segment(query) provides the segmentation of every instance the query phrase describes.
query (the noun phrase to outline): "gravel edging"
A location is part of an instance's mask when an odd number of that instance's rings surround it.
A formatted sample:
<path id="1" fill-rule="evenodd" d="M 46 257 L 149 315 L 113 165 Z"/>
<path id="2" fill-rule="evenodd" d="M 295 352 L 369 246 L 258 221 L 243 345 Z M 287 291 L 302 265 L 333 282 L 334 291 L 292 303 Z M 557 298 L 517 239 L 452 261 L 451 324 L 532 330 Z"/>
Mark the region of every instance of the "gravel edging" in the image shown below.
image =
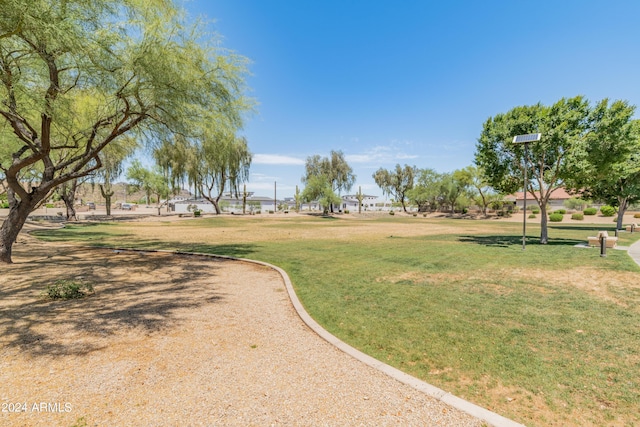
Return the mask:
<path id="1" fill-rule="evenodd" d="M 266 262 L 242 258 L 220 255 L 179 251 L 159 250 L 144 250 L 119 248 L 114 250 L 141 252 L 155 252 L 199 256 L 245 262 L 267 267 L 276 271 L 283 280 L 289 297 L 298 315 L 309 328 L 326 341 L 343 352 L 369 366 L 410 387 L 450 406 L 476 418 L 491 426 L 498 427 L 525 427 L 524 425 L 509 419 L 487 409 L 474 404 L 399 370 L 376 359 L 356 349 L 342 341 L 324 329 L 307 313 L 296 294 L 288 274 L 281 268 Z"/>

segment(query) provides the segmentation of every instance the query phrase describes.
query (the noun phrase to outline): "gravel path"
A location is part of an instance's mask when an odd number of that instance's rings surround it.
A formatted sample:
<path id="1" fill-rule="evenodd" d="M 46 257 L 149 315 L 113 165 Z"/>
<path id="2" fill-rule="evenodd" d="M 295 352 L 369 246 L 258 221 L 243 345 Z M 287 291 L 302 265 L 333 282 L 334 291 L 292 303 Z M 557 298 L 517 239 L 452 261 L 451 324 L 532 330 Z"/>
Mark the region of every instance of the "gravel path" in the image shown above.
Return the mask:
<path id="1" fill-rule="evenodd" d="M 257 425 L 354 426 L 410 425 L 479 426 L 481 422 L 356 360 L 319 337 L 303 323 L 293 307 L 280 274 L 270 268 L 239 261 L 225 261 L 160 254 L 117 253 L 113 251 L 87 251 L 72 247 L 60 247 L 52 253 L 34 241 L 25 246 L 17 245 L 14 257 L 23 261 L 5 268 L 4 297 L 0 303 L 0 401 L 7 410 L 12 403 L 14 411 L 0 413 L 0 424 L 12 426 L 52 426 L 89 425 L 110 426 Z M 36 291 L 43 286 L 25 276 L 80 277 L 95 284 L 96 294 L 81 301 L 43 302 Z M 20 412 L 15 412 L 17 402 L 22 406 Z"/>

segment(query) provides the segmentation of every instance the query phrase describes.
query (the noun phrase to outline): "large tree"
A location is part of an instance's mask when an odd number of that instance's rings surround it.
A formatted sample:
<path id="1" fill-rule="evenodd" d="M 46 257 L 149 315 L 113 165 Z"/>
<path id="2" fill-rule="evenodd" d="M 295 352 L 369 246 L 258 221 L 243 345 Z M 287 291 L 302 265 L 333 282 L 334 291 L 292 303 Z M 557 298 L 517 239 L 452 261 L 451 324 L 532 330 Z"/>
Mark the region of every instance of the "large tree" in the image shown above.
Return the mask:
<path id="1" fill-rule="evenodd" d="M 248 180 L 252 156 L 245 138 L 230 134 L 216 132 L 210 135 L 205 135 L 202 140 L 197 141 L 193 146 L 192 153 L 187 162 L 187 174 L 190 184 L 194 186 L 201 195 L 213 205 L 217 214 L 221 214 L 220 200 L 225 190 L 238 197 L 240 185 Z"/>
<path id="2" fill-rule="evenodd" d="M 413 188 L 407 192 L 407 196 L 411 202 L 417 204 L 420 212 L 433 211 L 437 209 L 439 205 L 440 189 L 440 183 L 443 176 L 433 169 L 427 168 L 418 170 L 416 181 Z"/>
<path id="3" fill-rule="evenodd" d="M 7 182 L 10 211 L 0 230 L 0 262 L 10 263 L 13 244 L 29 213 L 60 184 L 88 175 L 103 166 L 102 150 L 125 135 L 154 139 L 172 132 L 189 135 L 193 129 L 193 121 L 206 121 L 223 126 L 240 126 L 242 111 L 245 107 L 243 78 L 246 60 L 223 51 L 212 41 L 208 42 L 201 30 L 187 24 L 172 0 L 68 0 L 62 1 L 36 0 L 4 0 L 0 17 L 0 155 L 0 170 Z M 35 171 L 39 178 L 25 189 L 25 176 Z"/>
<path id="4" fill-rule="evenodd" d="M 417 172 L 417 167 L 406 165 L 403 167 L 397 164 L 394 170 L 387 170 L 383 168 L 378 169 L 373 175 L 374 180 L 376 183 L 382 190 L 385 195 L 391 195 L 397 202 L 401 203 L 404 212 L 407 212 L 406 204 L 407 198 L 407 192 L 413 188 L 415 176 Z"/>
<path id="5" fill-rule="evenodd" d="M 356 178 L 351 167 L 346 160 L 342 151 L 334 151 L 332 150 L 329 157 L 322 157 L 318 155 L 309 156 L 306 161 L 305 168 L 305 176 L 302 177 L 302 182 L 309 186 L 311 178 L 321 177 L 324 179 L 320 180 L 314 180 L 314 187 L 324 187 L 317 183 L 324 181 L 328 182 L 332 193 L 337 193 L 337 202 L 339 203 L 339 197 L 342 191 L 349 191 L 355 182 Z M 331 213 L 333 211 L 333 202 L 330 206 Z M 327 197 L 336 200 L 336 198 L 327 196 Z"/>
<path id="6" fill-rule="evenodd" d="M 512 193 L 523 187 L 525 167 L 528 175 L 528 186 L 524 190 L 531 194 L 541 208 L 541 221 L 540 244 L 548 244 L 547 207 L 552 192 L 563 185 L 564 179 L 570 175 L 572 161 L 571 157 L 575 147 L 590 129 L 590 110 L 588 101 L 581 96 L 568 99 L 563 98 L 551 106 L 545 106 L 539 103 L 531 106 L 521 106 L 490 118 L 484 124 L 483 129 L 478 141 L 475 158 L 476 164 L 484 170 L 488 181 L 493 188 L 504 193 Z M 541 141 L 525 144 L 512 144 L 514 135 L 542 133 Z"/>
<path id="7" fill-rule="evenodd" d="M 158 213 L 160 216 L 161 204 L 161 198 L 163 197 L 167 198 L 169 193 L 169 188 L 165 178 L 160 170 L 145 168 L 140 161 L 136 159 L 131 164 L 126 173 L 126 176 L 128 180 L 132 181 L 132 189 L 144 191 L 147 205 L 151 202 L 151 195 L 155 195 L 157 199 L 157 205 Z"/>
<path id="8" fill-rule="evenodd" d="M 566 181 L 568 189 L 581 193 L 583 197 L 604 202 L 618 208 L 617 229 L 623 228 L 623 216 L 630 204 L 640 200 L 640 121 L 631 119 L 636 108 L 625 101 L 618 100 L 611 103 L 606 99 L 598 103 L 591 112 L 592 129 L 576 147 L 571 174 Z"/>
<path id="9" fill-rule="evenodd" d="M 476 204 L 481 207 L 482 213 L 486 216 L 487 212 L 487 208 L 491 200 L 494 193 L 488 182 L 482 169 L 473 165 L 472 165 L 458 171 L 459 176 L 464 176 L 464 180 L 468 183 L 468 187 L 473 189 L 473 194 L 470 195 Z"/>

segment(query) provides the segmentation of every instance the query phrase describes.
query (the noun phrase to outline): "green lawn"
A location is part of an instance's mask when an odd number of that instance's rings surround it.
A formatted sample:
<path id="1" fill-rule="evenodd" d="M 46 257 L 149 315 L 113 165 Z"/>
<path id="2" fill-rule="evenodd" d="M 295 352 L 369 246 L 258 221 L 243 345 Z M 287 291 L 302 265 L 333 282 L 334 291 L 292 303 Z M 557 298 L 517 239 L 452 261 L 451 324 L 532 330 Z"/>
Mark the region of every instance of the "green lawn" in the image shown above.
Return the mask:
<path id="1" fill-rule="evenodd" d="M 530 224 L 527 249 L 522 251 L 521 224 L 496 221 L 436 220 L 395 215 L 376 219 L 328 219 L 300 215 L 285 220 L 268 217 L 220 217 L 172 223 L 80 225 L 57 231 L 38 232 L 46 240 L 77 240 L 87 244 L 136 247 L 205 252 L 257 259 L 275 264 L 287 271 L 303 304 L 311 315 L 330 332 L 359 349 L 391 365 L 482 406 L 528 425 L 637 425 L 640 421 L 637 405 L 640 399 L 640 269 L 624 251 L 609 250 L 606 257 L 599 257 L 599 249 L 581 249 L 573 247 L 600 229 L 608 228 L 612 236 L 614 226 L 576 225 L 551 225 L 549 246 L 536 244 L 539 229 Z M 630 245 L 640 234 L 622 233 L 619 245 Z"/>

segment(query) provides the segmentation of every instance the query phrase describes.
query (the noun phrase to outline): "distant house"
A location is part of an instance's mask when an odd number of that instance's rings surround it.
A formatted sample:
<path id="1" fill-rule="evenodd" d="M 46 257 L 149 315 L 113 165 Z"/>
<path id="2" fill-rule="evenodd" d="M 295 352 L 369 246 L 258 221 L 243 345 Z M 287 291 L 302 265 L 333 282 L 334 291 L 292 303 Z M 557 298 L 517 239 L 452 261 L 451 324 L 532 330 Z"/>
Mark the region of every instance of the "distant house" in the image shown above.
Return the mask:
<path id="1" fill-rule="evenodd" d="M 564 207 L 564 202 L 570 198 L 579 197 L 579 195 L 570 195 L 564 188 L 560 187 L 552 191 L 547 208 L 547 210 L 559 209 Z M 518 192 L 513 195 L 505 197 L 505 200 L 515 200 L 515 205 L 521 209 L 524 207 L 524 192 Z M 534 194 L 539 197 L 540 191 L 535 191 L 534 193 L 530 192 L 527 193 L 527 207 L 531 206 L 535 206 L 539 207 L 534 197 Z"/>

